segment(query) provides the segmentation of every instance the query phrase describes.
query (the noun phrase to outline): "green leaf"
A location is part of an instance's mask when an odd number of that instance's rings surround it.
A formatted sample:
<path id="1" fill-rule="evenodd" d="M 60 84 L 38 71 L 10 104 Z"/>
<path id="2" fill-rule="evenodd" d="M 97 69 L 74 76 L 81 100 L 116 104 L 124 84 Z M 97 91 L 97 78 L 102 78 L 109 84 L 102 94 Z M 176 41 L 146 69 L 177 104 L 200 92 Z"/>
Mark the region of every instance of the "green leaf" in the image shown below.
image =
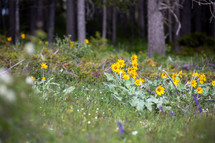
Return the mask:
<path id="1" fill-rule="evenodd" d="M 75 88 L 76 87 L 72 86 L 71 87 L 64 89 L 63 92 L 64 94 L 68 94 L 72 92 Z"/>
<path id="2" fill-rule="evenodd" d="M 108 81 L 114 81 L 115 78 L 112 74 L 104 73 L 106 76 Z"/>

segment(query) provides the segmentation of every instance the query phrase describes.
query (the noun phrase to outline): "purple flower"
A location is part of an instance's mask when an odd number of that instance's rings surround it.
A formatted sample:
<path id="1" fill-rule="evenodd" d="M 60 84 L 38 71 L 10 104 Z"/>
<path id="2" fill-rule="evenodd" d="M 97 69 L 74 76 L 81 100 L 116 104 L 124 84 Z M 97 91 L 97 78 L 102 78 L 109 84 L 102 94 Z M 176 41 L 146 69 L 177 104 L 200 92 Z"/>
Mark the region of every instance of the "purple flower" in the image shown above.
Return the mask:
<path id="1" fill-rule="evenodd" d="M 172 111 L 170 111 L 170 115 L 173 116 L 174 116 L 174 112 Z"/>
<path id="2" fill-rule="evenodd" d="M 116 123 L 118 124 L 119 128 L 119 134 L 121 137 L 122 133 L 124 133 L 124 130 L 122 125 L 121 122 Z"/>
<path id="3" fill-rule="evenodd" d="M 198 103 L 198 98 L 196 97 L 194 97 L 194 100 L 197 105 Z"/>
<path id="4" fill-rule="evenodd" d="M 163 107 L 161 105 L 159 108 L 160 113 L 161 112 L 163 112 Z"/>
<path id="5" fill-rule="evenodd" d="M 198 108 L 200 113 L 202 113 L 202 108 L 200 107 Z"/>

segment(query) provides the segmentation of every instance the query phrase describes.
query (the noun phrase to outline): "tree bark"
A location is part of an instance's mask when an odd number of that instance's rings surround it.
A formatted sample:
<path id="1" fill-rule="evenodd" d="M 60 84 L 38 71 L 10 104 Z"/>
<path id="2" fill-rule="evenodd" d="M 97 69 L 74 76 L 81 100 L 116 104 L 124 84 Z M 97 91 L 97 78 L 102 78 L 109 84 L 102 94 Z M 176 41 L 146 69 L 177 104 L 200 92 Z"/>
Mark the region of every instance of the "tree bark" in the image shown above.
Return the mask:
<path id="1" fill-rule="evenodd" d="M 138 0 L 138 16 L 140 31 L 140 33 L 142 40 L 145 40 L 145 27 L 144 14 L 145 16 L 144 9 L 144 0 Z"/>
<path id="2" fill-rule="evenodd" d="M 202 14 L 201 10 L 202 12 L 202 6 L 197 5 L 199 4 L 194 3 L 195 5 L 194 4 L 195 14 L 195 32 L 202 32 L 202 27 L 201 29 L 202 25 L 201 26 L 202 22 L 201 20 L 202 18 L 201 12 Z"/>
<path id="3" fill-rule="evenodd" d="M 47 22 L 49 22 L 48 26 L 49 24 L 48 29 L 48 41 L 49 43 L 53 42 L 54 32 L 55 18 L 55 0 L 50 0 L 49 13 L 49 21 Z"/>
<path id="4" fill-rule="evenodd" d="M 165 55 L 165 44 L 164 29 L 163 18 L 162 14 L 159 10 L 160 1 L 154 0 L 149 0 L 148 3 L 148 56 L 151 57 L 157 52 L 158 54 Z"/>
<path id="5" fill-rule="evenodd" d="M 35 0 L 31 0 L 30 3 L 31 6 L 30 11 L 30 16 L 31 14 L 30 19 L 30 34 L 33 35 L 35 34 L 36 26 L 36 15 L 35 11 L 37 10 L 36 7 L 36 5 Z"/>
<path id="6" fill-rule="evenodd" d="M 168 25 L 169 23 L 168 27 L 169 35 L 169 40 L 168 38 L 169 42 L 172 42 L 172 16 L 170 11 L 168 11 Z"/>
<path id="7" fill-rule="evenodd" d="M 112 43 L 115 47 L 116 43 L 116 23 L 117 25 L 116 20 L 117 22 L 116 17 L 116 13 L 115 2 L 113 2 L 113 7 L 112 20 Z"/>
<path id="8" fill-rule="evenodd" d="M 67 36 L 71 35 L 70 40 L 74 41 L 75 39 L 75 7 L 74 0 L 67 0 L 66 6 L 67 4 L 67 10 L 66 15 L 67 13 L 66 29 Z"/>
<path id="9" fill-rule="evenodd" d="M 102 38 L 106 39 L 107 27 L 107 9 L 105 3 L 106 5 L 106 0 L 103 0 L 103 18 L 102 31 Z"/>
<path id="10" fill-rule="evenodd" d="M 178 35 L 176 35 L 178 28 L 179 22 L 178 24 L 175 20 L 174 25 L 174 34 L 175 32 L 174 36 L 174 40 L 175 46 L 174 47 L 174 51 L 178 52 L 182 49 L 181 48 L 178 44 L 179 43 L 177 43 L 180 37 L 180 31 Z M 175 9 L 175 13 L 179 20 L 180 20 L 180 11 L 179 7 L 176 7 Z"/>
<path id="11" fill-rule="evenodd" d="M 3 29 L 3 22 L 2 9 L 2 1 L 0 4 L 0 29 L 4 30 Z"/>
<path id="12" fill-rule="evenodd" d="M 183 6 L 182 13 L 181 17 L 182 15 L 182 23 L 181 21 L 182 27 L 181 32 L 181 36 L 183 36 L 187 34 L 191 33 L 191 0 L 185 0 Z"/>
<path id="13" fill-rule="evenodd" d="M 15 27 L 16 25 L 15 30 L 15 42 L 19 42 L 20 36 L 20 24 L 19 9 L 19 0 L 16 0 L 16 4 L 15 15 Z"/>
<path id="14" fill-rule="evenodd" d="M 79 42 L 83 42 L 86 38 L 85 22 L 85 0 L 78 0 L 77 3 L 77 12 L 78 18 L 77 16 L 78 21 L 77 19 L 78 23 L 78 40 Z"/>
<path id="15" fill-rule="evenodd" d="M 38 3 L 37 8 L 37 24 L 36 22 L 37 25 L 38 30 L 39 29 L 43 29 L 44 24 L 43 17 L 43 0 L 38 0 L 37 3 Z"/>
<path id="16" fill-rule="evenodd" d="M 9 0 L 9 33 L 12 38 L 12 42 L 15 43 L 16 39 L 15 41 L 15 30 L 16 26 L 15 21 L 15 13 L 16 5 L 16 1 L 13 0 Z"/>
<path id="17" fill-rule="evenodd" d="M 130 7 L 129 14 L 129 19 L 131 26 L 130 28 L 131 32 L 131 37 L 134 38 L 134 34 L 135 28 L 134 30 L 135 22 L 135 8 L 132 4 Z M 129 0 L 133 3 L 135 1 L 133 0 Z"/>

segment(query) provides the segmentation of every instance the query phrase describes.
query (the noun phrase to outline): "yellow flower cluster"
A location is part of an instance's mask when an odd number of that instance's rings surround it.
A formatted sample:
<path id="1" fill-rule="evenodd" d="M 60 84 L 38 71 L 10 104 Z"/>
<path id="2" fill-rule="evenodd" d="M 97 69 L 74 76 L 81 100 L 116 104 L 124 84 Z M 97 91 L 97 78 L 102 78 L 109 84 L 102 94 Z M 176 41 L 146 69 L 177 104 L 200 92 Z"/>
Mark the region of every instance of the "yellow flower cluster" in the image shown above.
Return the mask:
<path id="1" fill-rule="evenodd" d="M 126 80 L 129 80 L 131 76 L 134 79 L 136 79 L 138 76 L 137 72 L 136 71 L 138 68 L 138 62 L 136 61 L 138 61 L 137 57 L 138 59 L 137 55 L 132 55 L 132 59 L 131 57 L 132 63 L 132 67 L 128 67 L 127 70 L 122 68 L 126 67 L 125 66 L 125 61 L 120 59 L 119 58 L 117 62 L 112 64 L 111 67 L 112 71 L 119 74 L 120 76 L 121 77 Z M 144 79 L 140 78 L 136 80 L 135 80 L 135 84 L 138 86 L 139 86 L 144 83 Z"/>

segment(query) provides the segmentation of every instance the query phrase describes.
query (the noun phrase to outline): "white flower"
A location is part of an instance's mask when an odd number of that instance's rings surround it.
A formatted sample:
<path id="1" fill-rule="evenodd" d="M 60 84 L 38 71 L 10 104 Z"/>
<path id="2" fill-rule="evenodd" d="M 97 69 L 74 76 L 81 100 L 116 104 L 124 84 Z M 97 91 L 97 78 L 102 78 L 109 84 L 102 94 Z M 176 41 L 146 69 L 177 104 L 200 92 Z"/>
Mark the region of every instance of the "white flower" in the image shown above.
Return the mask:
<path id="1" fill-rule="evenodd" d="M 138 131 L 134 131 L 133 130 L 132 135 L 137 135 L 138 133 Z"/>
<path id="2" fill-rule="evenodd" d="M 98 117 L 95 117 L 95 119 L 98 119 Z"/>
<path id="3" fill-rule="evenodd" d="M 27 84 L 33 84 L 33 79 L 32 78 L 28 76 L 25 81 L 26 81 Z"/>
<path id="4" fill-rule="evenodd" d="M 99 108 L 95 109 L 98 110 L 99 110 Z"/>
<path id="5" fill-rule="evenodd" d="M 4 69 L 0 69 L 0 80 L 4 81 L 3 82 L 8 84 L 12 82 L 12 79 L 9 73 L 4 71 L 7 71 Z"/>
<path id="6" fill-rule="evenodd" d="M 90 116 L 91 114 L 92 113 L 87 114 Z"/>
<path id="7" fill-rule="evenodd" d="M 33 44 L 32 43 L 28 43 L 24 45 L 26 46 L 24 47 L 27 54 L 32 55 L 34 53 L 35 49 Z"/>
<path id="8" fill-rule="evenodd" d="M 79 109 L 77 109 L 77 112 L 79 112 Z"/>
<path id="9" fill-rule="evenodd" d="M 91 121 L 88 121 L 88 124 L 91 124 Z"/>
<path id="10" fill-rule="evenodd" d="M 87 114 L 85 113 L 84 111 L 83 115 Z"/>
<path id="11" fill-rule="evenodd" d="M 95 112 L 98 113 L 98 111 Z"/>
<path id="12" fill-rule="evenodd" d="M 82 112 L 84 109 L 85 108 L 81 108 Z"/>

